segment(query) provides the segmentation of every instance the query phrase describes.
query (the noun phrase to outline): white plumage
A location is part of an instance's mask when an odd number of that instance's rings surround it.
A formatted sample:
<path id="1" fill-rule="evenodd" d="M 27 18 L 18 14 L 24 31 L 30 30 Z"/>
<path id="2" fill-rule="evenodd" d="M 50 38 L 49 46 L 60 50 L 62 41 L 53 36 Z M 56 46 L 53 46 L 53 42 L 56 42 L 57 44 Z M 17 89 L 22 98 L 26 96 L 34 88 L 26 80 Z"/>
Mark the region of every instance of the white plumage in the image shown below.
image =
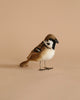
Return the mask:
<path id="1" fill-rule="evenodd" d="M 42 60 L 48 60 L 52 59 L 55 53 L 55 50 L 51 49 L 47 49 L 47 50 L 42 57 Z"/>

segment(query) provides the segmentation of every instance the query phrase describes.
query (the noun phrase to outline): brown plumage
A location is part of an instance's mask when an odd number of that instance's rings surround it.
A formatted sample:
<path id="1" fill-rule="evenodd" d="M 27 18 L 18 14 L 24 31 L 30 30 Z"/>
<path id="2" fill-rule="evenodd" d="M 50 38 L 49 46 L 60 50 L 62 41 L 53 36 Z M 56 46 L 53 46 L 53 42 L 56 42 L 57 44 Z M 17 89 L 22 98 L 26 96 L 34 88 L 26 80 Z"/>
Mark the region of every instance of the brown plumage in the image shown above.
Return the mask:
<path id="1" fill-rule="evenodd" d="M 47 40 L 51 38 L 54 40 L 57 39 L 53 34 L 50 34 L 46 36 L 44 40 Z"/>
<path id="2" fill-rule="evenodd" d="M 23 62 L 19 65 L 22 67 L 28 64 L 29 61 L 40 61 L 42 57 L 47 51 L 49 48 L 45 45 L 43 41 L 38 45 L 38 46 L 34 48 L 28 56 L 26 61 Z M 51 34 L 50 34 L 46 36 L 44 40 L 44 41 L 50 39 L 50 38 L 54 40 L 57 38 L 53 35 Z"/>
<path id="3" fill-rule="evenodd" d="M 39 61 L 39 59 L 40 59 L 42 54 L 40 53 L 43 51 L 45 51 L 43 50 L 47 48 L 45 47 L 43 42 L 41 42 L 38 46 L 34 48 L 28 56 L 26 61 L 23 62 L 19 65 L 22 67 L 25 65 L 27 65 L 29 61 Z M 40 50 L 40 51 L 39 52 L 39 50 Z"/>

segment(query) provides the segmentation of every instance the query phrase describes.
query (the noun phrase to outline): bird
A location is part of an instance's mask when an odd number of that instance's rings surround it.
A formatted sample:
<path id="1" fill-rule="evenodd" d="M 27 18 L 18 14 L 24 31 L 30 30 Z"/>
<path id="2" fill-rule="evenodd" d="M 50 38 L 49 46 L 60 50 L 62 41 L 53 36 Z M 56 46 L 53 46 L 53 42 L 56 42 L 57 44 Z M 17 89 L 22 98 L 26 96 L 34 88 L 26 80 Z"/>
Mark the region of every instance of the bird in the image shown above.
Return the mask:
<path id="1" fill-rule="evenodd" d="M 28 63 L 31 61 L 41 62 L 40 63 L 40 69 L 38 70 L 42 70 L 42 66 L 41 65 L 42 61 L 44 61 L 44 67 L 45 69 L 49 69 L 49 68 L 45 66 L 45 62 L 53 58 L 55 54 L 55 48 L 56 44 L 60 43 L 59 42 L 57 38 L 52 34 L 48 34 L 40 44 L 33 49 L 27 57 L 27 60 L 20 63 L 20 67 L 23 67 L 27 65 L 28 67 Z"/>

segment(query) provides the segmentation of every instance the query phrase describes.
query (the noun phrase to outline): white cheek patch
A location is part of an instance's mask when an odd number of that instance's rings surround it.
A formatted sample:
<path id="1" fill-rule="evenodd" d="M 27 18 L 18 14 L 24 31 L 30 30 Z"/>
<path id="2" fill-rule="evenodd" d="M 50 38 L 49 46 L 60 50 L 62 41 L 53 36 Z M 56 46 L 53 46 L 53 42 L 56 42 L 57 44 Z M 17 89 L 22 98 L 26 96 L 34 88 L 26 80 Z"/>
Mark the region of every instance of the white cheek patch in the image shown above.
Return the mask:
<path id="1" fill-rule="evenodd" d="M 49 40 L 48 41 L 44 41 L 44 43 L 47 47 L 52 48 L 53 44 L 53 41 Z M 49 42 L 49 46 L 48 44 Z"/>
<path id="2" fill-rule="evenodd" d="M 53 45 L 53 41 L 49 40 L 48 39 L 48 43 L 51 43 L 49 44 Z"/>
<path id="3" fill-rule="evenodd" d="M 52 48 L 53 44 L 53 41 L 49 40 L 48 39 L 48 43 L 51 44 L 47 46 L 50 48 Z"/>

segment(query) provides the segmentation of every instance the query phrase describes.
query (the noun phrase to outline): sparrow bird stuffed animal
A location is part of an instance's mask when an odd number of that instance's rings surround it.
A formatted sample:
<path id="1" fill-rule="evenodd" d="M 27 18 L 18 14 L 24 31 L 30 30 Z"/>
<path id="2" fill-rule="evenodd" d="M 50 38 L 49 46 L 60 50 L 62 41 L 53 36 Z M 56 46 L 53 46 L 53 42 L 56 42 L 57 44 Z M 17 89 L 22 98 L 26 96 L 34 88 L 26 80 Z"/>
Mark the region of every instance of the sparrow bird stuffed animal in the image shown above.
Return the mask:
<path id="1" fill-rule="evenodd" d="M 21 68 L 22 67 L 26 65 L 29 65 L 27 64 L 31 61 L 39 61 L 40 63 L 40 70 L 41 68 L 41 62 L 44 61 L 44 62 L 48 60 L 52 59 L 55 53 L 55 49 L 56 43 L 60 43 L 59 42 L 56 37 L 52 34 L 48 34 L 45 38 L 38 46 L 34 48 L 28 56 L 26 61 L 25 61 L 21 63 L 20 64 Z M 47 68 L 46 65 L 45 68 Z"/>

